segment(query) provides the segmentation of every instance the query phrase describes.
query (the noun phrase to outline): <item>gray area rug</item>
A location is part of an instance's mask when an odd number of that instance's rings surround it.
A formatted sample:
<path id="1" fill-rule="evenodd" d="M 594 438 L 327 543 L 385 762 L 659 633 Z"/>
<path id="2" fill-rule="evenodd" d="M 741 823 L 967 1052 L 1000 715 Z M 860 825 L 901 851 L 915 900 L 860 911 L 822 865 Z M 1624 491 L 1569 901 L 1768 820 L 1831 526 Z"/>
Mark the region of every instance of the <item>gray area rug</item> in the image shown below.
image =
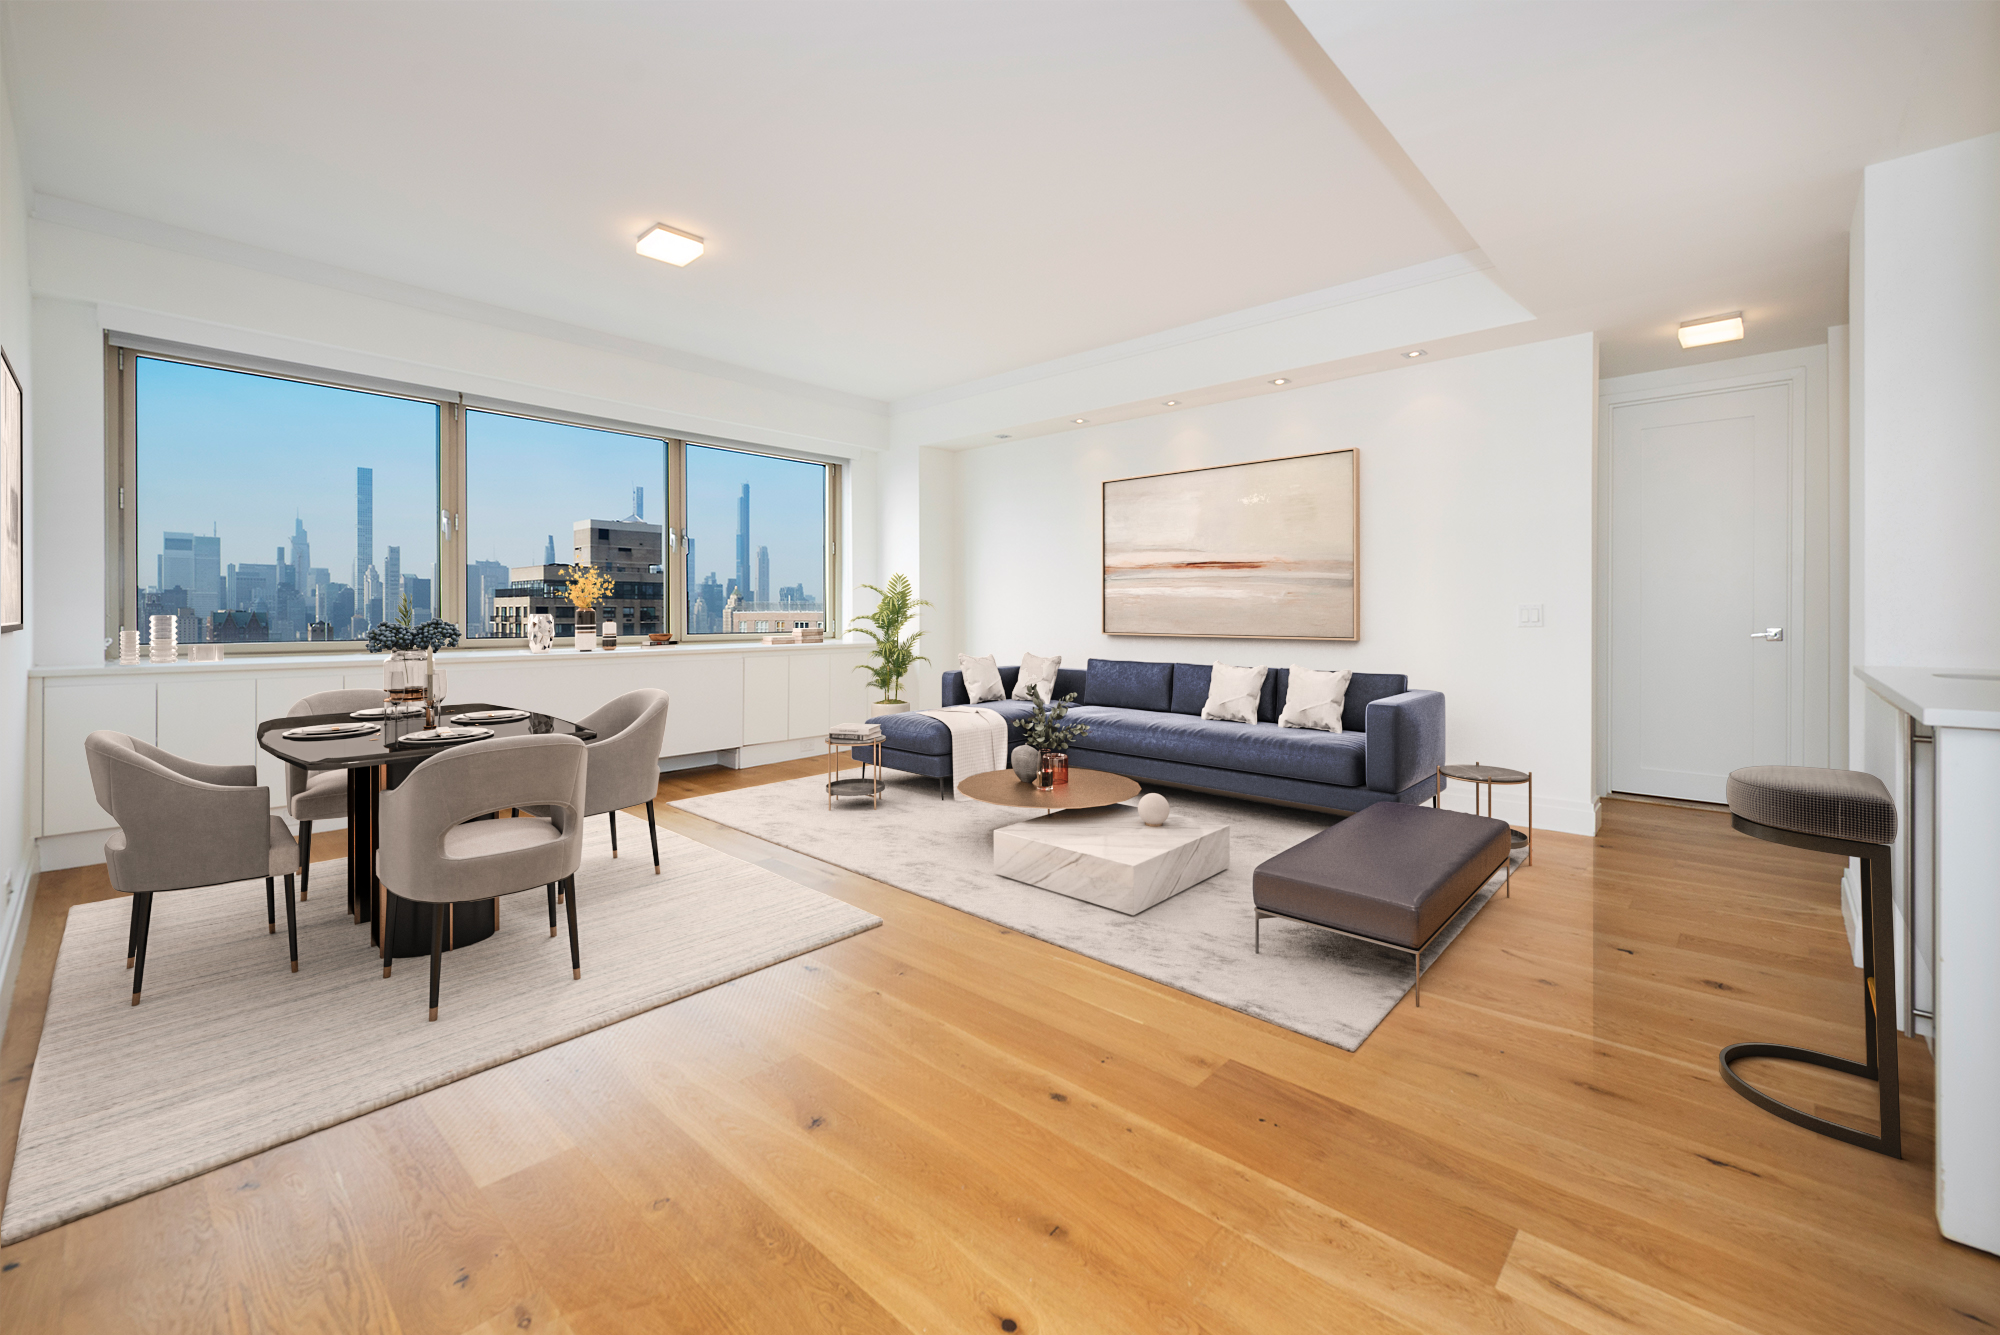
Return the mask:
<path id="1" fill-rule="evenodd" d="M 299 907 L 300 972 L 290 973 L 281 904 L 278 935 L 267 934 L 262 881 L 156 896 L 142 1006 L 129 1005 L 131 974 L 124 968 L 130 900 L 79 905 L 68 916 L 27 1098 L 0 1236 L 7 1244 L 879 925 L 875 916 L 664 829 L 659 833 L 664 874 L 654 876 L 643 825 L 626 821 L 624 857 L 611 859 L 605 820 L 590 821 L 577 883 L 582 979 L 572 981 L 566 925 L 551 939 L 543 891 L 504 898 L 495 936 L 444 956 L 439 1021 L 427 1022 L 429 957 L 401 959 L 385 981 L 365 928 L 345 914 L 345 861 L 315 863 L 312 899 Z"/>
<path id="2" fill-rule="evenodd" d="M 934 779 L 890 778 L 879 808 L 848 799 L 828 811 L 822 778 L 812 777 L 679 801 L 676 807 L 1350 1051 L 1355 1050 L 1412 987 L 1410 956 L 1299 923 L 1267 918 L 1263 925 L 1263 954 L 1254 954 L 1251 874 L 1258 864 L 1332 824 L 1331 816 L 1165 788 L 1175 822 L 1231 825 L 1230 869 L 1134 917 L 997 876 L 991 871 L 993 830 L 1035 815 L 975 801 L 941 802 Z M 1432 942 L 1423 959 L 1426 969 L 1502 885 L 1498 872 Z"/>

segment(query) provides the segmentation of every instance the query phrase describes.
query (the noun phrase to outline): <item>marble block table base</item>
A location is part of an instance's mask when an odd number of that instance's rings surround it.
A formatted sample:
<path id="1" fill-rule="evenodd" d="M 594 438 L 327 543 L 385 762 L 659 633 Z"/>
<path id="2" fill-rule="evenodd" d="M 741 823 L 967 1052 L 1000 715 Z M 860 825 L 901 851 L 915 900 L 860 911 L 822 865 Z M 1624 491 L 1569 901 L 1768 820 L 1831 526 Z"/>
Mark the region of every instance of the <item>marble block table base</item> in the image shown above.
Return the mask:
<path id="1" fill-rule="evenodd" d="M 1132 805 L 1060 812 L 999 828 L 993 832 L 994 872 L 1002 876 L 1134 916 L 1229 868 L 1229 825 L 1199 825 L 1172 817 L 1164 827 L 1146 827 Z"/>

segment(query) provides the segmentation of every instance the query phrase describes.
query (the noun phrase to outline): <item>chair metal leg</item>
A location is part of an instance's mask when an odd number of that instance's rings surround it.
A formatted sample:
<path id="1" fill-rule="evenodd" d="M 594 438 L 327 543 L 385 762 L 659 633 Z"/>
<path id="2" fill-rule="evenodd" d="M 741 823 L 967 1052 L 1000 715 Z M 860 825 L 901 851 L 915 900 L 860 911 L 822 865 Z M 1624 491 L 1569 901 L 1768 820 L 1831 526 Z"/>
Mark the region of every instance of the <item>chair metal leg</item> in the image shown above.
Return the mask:
<path id="1" fill-rule="evenodd" d="M 433 1022 L 437 1020 L 441 977 L 441 962 L 443 946 L 443 930 L 445 915 L 442 905 L 430 904 L 432 918 L 429 1010 L 428 1019 Z"/>
<path id="2" fill-rule="evenodd" d="M 555 883 L 548 883 L 547 891 L 549 918 L 549 934 L 552 939 L 557 933 L 557 892 Z"/>
<path id="3" fill-rule="evenodd" d="M 646 808 L 652 854 L 656 875 L 661 874 L 661 869 L 654 804 L 653 800 L 649 799 L 645 804 Z"/>
<path id="4" fill-rule="evenodd" d="M 267 930 L 269 934 L 275 934 L 275 889 L 274 878 L 268 876 L 265 878 L 267 897 Z"/>
<path id="5" fill-rule="evenodd" d="M 294 877 L 288 873 L 285 878 L 285 900 L 290 958 L 290 971 L 296 973 L 298 969 L 298 950 L 296 916 L 296 909 L 294 899 Z"/>
<path id="6" fill-rule="evenodd" d="M 134 896 L 134 907 L 136 918 L 136 941 L 134 947 L 134 974 L 131 1005 L 140 1004 L 153 898 L 153 892 L 145 892 Z"/>
<path id="7" fill-rule="evenodd" d="M 616 821 L 617 810 L 613 809 L 608 813 L 610 831 L 611 853 L 614 859 L 618 857 L 618 851 Z"/>
<path id="8" fill-rule="evenodd" d="M 309 897 L 309 872 L 311 861 L 312 821 L 300 821 L 298 836 L 300 852 L 300 868 L 298 882 L 299 900 L 304 903 Z"/>
<path id="9" fill-rule="evenodd" d="M 133 969 L 136 955 L 141 915 L 140 898 L 133 895 L 128 936 L 128 951 L 126 968 Z"/>
<path id="10" fill-rule="evenodd" d="M 392 964 L 391 941 L 396 897 L 386 885 L 381 885 L 381 903 L 376 914 L 381 956 L 382 976 L 386 979 L 392 976 Z"/>
<path id="11" fill-rule="evenodd" d="M 575 899 L 575 879 L 573 875 L 567 879 L 568 894 L 566 902 L 570 948 L 573 970 L 573 979 L 580 979 L 580 957 L 577 930 L 577 915 Z"/>

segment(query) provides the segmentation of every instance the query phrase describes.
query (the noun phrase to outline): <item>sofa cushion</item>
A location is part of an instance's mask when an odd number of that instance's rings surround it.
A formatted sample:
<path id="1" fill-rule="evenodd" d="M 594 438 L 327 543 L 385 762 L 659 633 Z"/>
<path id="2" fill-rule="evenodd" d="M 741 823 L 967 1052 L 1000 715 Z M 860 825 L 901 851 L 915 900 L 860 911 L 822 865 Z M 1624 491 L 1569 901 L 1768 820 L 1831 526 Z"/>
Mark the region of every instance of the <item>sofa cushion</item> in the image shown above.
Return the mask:
<path id="1" fill-rule="evenodd" d="M 885 746 L 895 749 L 921 755 L 950 756 L 950 729 L 942 722 L 926 714 L 912 711 L 881 715 L 868 720 L 883 730 Z M 1008 751 L 1020 744 L 1022 724 L 1034 711 L 1028 702 L 996 700 L 980 704 L 980 708 L 992 710 L 1008 720 Z"/>
<path id="2" fill-rule="evenodd" d="M 1088 661 L 1087 680 L 1082 703 L 1088 705 L 1165 712 L 1170 709 L 1174 664 L 1120 660 L 1104 660 L 1093 658 Z"/>
<path id="3" fill-rule="evenodd" d="M 1074 751 L 1099 751 L 1256 774 L 1267 774 L 1344 787 L 1365 787 L 1366 735 L 1279 728 L 1276 724 L 1249 724 L 1208 720 L 1168 711 L 1144 711 L 1085 705 L 1072 709 L 1069 718 L 1089 724 L 1089 732 L 1075 744 Z"/>
<path id="4" fill-rule="evenodd" d="M 1171 692 L 1169 708 L 1171 712 L 1199 716 L 1206 703 L 1211 684 L 1212 664 L 1174 663 L 1173 667 Z"/>

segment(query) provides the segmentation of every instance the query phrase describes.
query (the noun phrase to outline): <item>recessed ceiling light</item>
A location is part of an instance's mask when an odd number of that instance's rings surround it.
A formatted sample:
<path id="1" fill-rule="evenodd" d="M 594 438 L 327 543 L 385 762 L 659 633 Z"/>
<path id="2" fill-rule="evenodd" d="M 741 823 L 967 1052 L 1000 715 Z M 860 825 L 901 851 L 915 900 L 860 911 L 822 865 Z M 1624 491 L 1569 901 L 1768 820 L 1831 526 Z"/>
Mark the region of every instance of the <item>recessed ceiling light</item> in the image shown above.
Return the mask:
<path id="1" fill-rule="evenodd" d="M 997 433 L 996 438 L 1001 440 L 1010 439 L 1011 437 L 1009 433 Z"/>
<path id="2" fill-rule="evenodd" d="M 1274 385 L 1283 385 L 1288 383 L 1288 379 L 1283 377 L 1273 379 L 1270 383 Z"/>
<path id="3" fill-rule="evenodd" d="M 1177 406 L 1179 401 L 1175 400 L 1164 401 L 1163 406 L 1171 407 L 1173 406 Z"/>
<path id="4" fill-rule="evenodd" d="M 1072 420 L 1074 424 L 1086 424 L 1087 420 L 1088 419 L 1078 418 Z"/>
<path id="5" fill-rule="evenodd" d="M 1743 339 L 1745 335 L 1744 321 L 1741 311 L 1684 322 L 1678 328 L 1679 345 L 1684 349 Z"/>
<path id="6" fill-rule="evenodd" d="M 1408 351 L 1403 355 L 1407 358 L 1419 358 L 1427 354 L 1427 350 L 1419 350 Z"/>
<path id="7" fill-rule="evenodd" d="M 705 246 L 703 238 L 662 224 L 655 224 L 638 239 L 636 247 L 638 254 L 680 267 L 685 266 L 704 252 Z"/>

